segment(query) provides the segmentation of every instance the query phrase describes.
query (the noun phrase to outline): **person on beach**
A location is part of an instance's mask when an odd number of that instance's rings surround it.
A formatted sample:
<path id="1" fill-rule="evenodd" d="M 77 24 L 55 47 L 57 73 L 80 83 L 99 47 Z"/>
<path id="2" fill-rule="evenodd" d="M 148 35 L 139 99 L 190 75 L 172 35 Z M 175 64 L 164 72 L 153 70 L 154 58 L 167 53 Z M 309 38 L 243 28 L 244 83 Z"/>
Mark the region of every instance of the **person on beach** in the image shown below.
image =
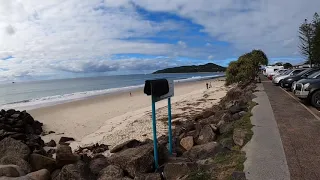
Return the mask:
<path id="1" fill-rule="evenodd" d="M 132 97 L 132 93 L 130 91 L 130 97 Z"/>
<path id="2" fill-rule="evenodd" d="M 207 83 L 206 82 L 206 87 L 208 90 L 209 86 L 208 88 L 209 84 Z"/>

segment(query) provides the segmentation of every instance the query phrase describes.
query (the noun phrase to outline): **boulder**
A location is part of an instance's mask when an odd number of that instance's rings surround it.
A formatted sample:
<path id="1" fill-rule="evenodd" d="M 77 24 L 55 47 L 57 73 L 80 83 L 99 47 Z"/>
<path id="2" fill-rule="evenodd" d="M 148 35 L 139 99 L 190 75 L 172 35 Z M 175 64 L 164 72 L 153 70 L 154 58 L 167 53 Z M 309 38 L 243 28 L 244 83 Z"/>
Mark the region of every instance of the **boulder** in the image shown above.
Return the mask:
<path id="1" fill-rule="evenodd" d="M 216 133 L 219 131 L 217 126 L 213 124 L 210 124 L 210 126 L 215 134 Z"/>
<path id="2" fill-rule="evenodd" d="M 0 164 L 5 165 L 13 165 L 11 164 L 19 166 L 23 171 L 23 172 L 27 174 L 27 173 L 31 172 L 31 167 L 28 163 L 28 162 L 18 156 L 17 157 L 15 156 L 5 156 L 0 159 Z"/>
<path id="3" fill-rule="evenodd" d="M 226 121 L 224 122 L 228 122 L 232 121 L 232 116 L 228 113 L 224 113 L 221 118 L 221 120 Z"/>
<path id="4" fill-rule="evenodd" d="M 232 131 L 233 127 L 233 124 L 231 123 L 223 123 L 223 124 L 219 126 L 219 132 L 220 134 L 224 134 L 229 132 Z"/>
<path id="5" fill-rule="evenodd" d="M 21 169 L 19 166 L 15 165 L 0 165 L 0 178 L 1 176 L 12 177 L 17 177 L 25 175 L 25 174 Z"/>
<path id="6" fill-rule="evenodd" d="M 169 163 L 165 164 L 163 172 L 165 179 L 172 180 L 182 179 L 186 178 L 189 174 L 197 169 L 197 165 L 195 163 L 191 162 L 178 162 L 176 163 Z"/>
<path id="7" fill-rule="evenodd" d="M 140 174 L 135 177 L 134 180 L 162 180 L 161 177 L 162 176 L 158 173 L 149 173 L 145 174 Z"/>
<path id="8" fill-rule="evenodd" d="M 197 139 L 196 138 L 196 143 L 199 144 L 205 144 L 214 140 L 215 138 L 215 134 L 212 129 L 210 125 L 205 125 L 201 130 Z"/>
<path id="9" fill-rule="evenodd" d="M 60 172 L 58 177 L 57 178 L 57 179 L 62 180 L 81 180 L 94 179 L 91 173 L 90 172 L 89 167 L 84 162 L 80 161 L 76 162 L 78 163 L 73 164 L 69 164 L 63 167 Z"/>
<path id="10" fill-rule="evenodd" d="M 119 152 L 126 149 L 130 148 L 134 148 L 139 146 L 143 143 L 142 142 L 135 139 L 132 139 L 130 140 L 115 146 L 114 148 L 109 151 L 112 153 L 114 153 Z"/>
<path id="11" fill-rule="evenodd" d="M 217 153 L 218 149 L 218 143 L 216 142 L 210 142 L 206 144 L 193 146 L 190 150 L 185 152 L 182 156 L 188 158 L 190 158 L 192 160 L 204 159 L 208 157 L 214 156 Z"/>
<path id="12" fill-rule="evenodd" d="M 59 145 L 56 152 L 56 159 L 58 166 L 62 166 L 61 167 L 68 164 L 72 164 L 76 162 L 78 159 L 78 157 L 73 154 L 70 146 L 66 145 Z"/>
<path id="13" fill-rule="evenodd" d="M 72 141 L 76 140 L 75 139 L 71 137 L 61 137 L 59 141 L 59 144 L 62 145 L 68 145 L 70 144 L 66 142 Z"/>
<path id="14" fill-rule="evenodd" d="M 242 117 L 246 115 L 248 113 L 245 111 L 241 111 L 240 113 L 239 111 L 239 116 Z"/>
<path id="15" fill-rule="evenodd" d="M 183 138 L 182 138 L 180 142 L 180 145 L 186 150 L 190 150 L 193 146 L 194 145 L 193 136 L 188 136 Z"/>
<path id="16" fill-rule="evenodd" d="M 242 172 L 236 171 L 232 173 L 232 180 L 246 180 L 246 177 L 244 172 Z"/>
<path id="17" fill-rule="evenodd" d="M 229 111 L 232 115 L 233 114 L 240 112 L 242 110 L 239 104 L 237 103 L 233 104 L 229 109 Z"/>
<path id="18" fill-rule="evenodd" d="M 43 169 L 33 172 L 30 173 L 25 176 L 25 177 L 29 178 L 33 180 L 51 180 L 51 176 L 49 171 L 46 169 Z"/>
<path id="19" fill-rule="evenodd" d="M 124 173 L 122 169 L 118 166 L 114 165 L 110 165 L 106 167 L 100 171 L 99 175 L 98 180 L 106 180 L 119 179 L 123 177 L 124 177 Z"/>
<path id="20" fill-rule="evenodd" d="M 23 143 L 12 138 L 8 137 L 0 141 L 0 159 L 3 157 L 8 156 L 19 157 L 23 159 L 27 159 L 30 153 L 30 150 L 28 146 Z"/>
<path id="21" fill-rule="evenodd" d="M 98 175 L 100 171 L 109 165 L 109 164 L 106 157 L 102 156 L 97 158 L 96 158 L 90 161 L 89 166 L 90 169 L 93 174 Z"/>
<path id="22" fill-rule="evenodd" d="M 236 128 L 235 130 L 234 128 L 233 135 L 233 140 L 236 145 L 243 146 L 244 144 L 246 133 L 247 133 L 246 130 L 244 130 L 240 128 Z"/>
<path id="23" fill-rule="evenodd" d="M 31 154 L 30 157 L 29 162 L 31 166 L 32 170 L 33 171 L 37 171 L 42 169 L 46 169 L 50 171 L 51 172 L 56 169 L 56 163 L 55 159 L 50 158 L 39 154 Z"/>
<path id="24" fill-rule="evenodd" d="M 52 180 L 59 180 L 58 177 L 61 171 L 60 169 L 58 169 L 54 170 L 51 174 Z"/>
<path id="25" fill-rule="evenodd" d="M 228 148 L 226 149 L 232 150 L 232 148 L 234 145 L 234 143 L 232 139 L 230 138 L 224 138 L 220 140 L 220 144 L 221 144 L 223 148 Z"/>
<path id="26" fill-rule="evenodd" d="M 109 158 L 109 162 L 112 164 L 120 166 L 123 170 L 127 171 L 130 176 L 135 177 L 136 174 L 149 172 L 153 170 L 154 159 L 153 158 L 153 148 L 152 144 L 148 144 L 134 148 L 130 148 L 114 154 Z"/>
<path id="27" fill-rule="evenodd" d="M 53 140 L 49 141 L 48 143 L 44 144 L 49 147 L 56 147 L 56 142 Z"/>
<path id="28" fill-rule="evenodd" d="M 233 122 L 234 121 L 239 120 L 241 117 L 239 113 L 236 113 L 232 115 Z"/>

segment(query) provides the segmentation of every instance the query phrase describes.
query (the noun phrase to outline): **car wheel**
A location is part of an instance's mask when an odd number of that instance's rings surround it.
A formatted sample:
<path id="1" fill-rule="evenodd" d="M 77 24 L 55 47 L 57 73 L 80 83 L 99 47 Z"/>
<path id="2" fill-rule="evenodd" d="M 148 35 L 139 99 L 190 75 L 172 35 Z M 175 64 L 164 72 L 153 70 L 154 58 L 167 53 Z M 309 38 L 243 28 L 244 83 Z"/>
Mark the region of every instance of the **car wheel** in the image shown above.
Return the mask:
<path id="1" fill-rule="evenodd" d="M 279 86 L 283 88 L 284 87 L 283 84 L 283 80 L 280 80 L 279 84 L 281 85 Z"/>
<path id="2" fill-rule="evenodd" d="M 318 108 L 320 108 L 320 90 L 317 91 L 312 94 L 311 100 L 311 104 L 315 107 Z"/>

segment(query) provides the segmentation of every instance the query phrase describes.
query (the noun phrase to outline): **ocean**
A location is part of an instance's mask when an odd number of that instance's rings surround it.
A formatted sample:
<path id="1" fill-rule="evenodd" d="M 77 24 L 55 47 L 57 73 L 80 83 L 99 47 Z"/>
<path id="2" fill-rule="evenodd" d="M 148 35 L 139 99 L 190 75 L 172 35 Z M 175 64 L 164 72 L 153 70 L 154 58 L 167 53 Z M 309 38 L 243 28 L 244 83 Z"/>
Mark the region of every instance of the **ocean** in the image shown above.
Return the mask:
<path id="1" fill-rule="evenodd" d="M 1 108 L 7 109 L 11 108 L 30 109 L 77 100 L 87 98 L 91 96 L 132 90 L 143 87 L 145 80 L 151 79 L 164 78 L 173 79 L 175 83 L 207 79 L 224 76 L 224 73 L 183 73 L 179 74 L 152 74 L 130 75 L 105 76 L 101 77 L 76 78 L 68 79 L 46 80 L 41 81 L 19 82 L 7 84 L 0 84 L 0 102 Z"/>

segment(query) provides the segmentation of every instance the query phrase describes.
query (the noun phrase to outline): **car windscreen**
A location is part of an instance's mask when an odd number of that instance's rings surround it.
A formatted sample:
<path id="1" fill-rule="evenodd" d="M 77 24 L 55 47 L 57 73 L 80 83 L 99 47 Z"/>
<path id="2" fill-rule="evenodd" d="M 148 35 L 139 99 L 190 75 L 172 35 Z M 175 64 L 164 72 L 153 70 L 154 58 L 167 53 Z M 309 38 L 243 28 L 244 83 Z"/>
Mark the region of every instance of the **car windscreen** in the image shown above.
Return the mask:
<path id="1" fill-rule="evenodd" d="M 297 74 L 297 76 L 301 76 L 310 71 L 310 69 L 305 69 L 307 70 L 304 70 L 301 72 Z"/>
<path id="2" fill-rule="evenodd" d="M 302 69 L 296 69 L 298 70 L 293 70 L 292 74 L 295 75 L 299 74 L 301 72 L 305 70 Z"/>
<path id="3" fill-rule="evenodd" d="M 287 71 L 283 73 L 283 75 L 287 75 L 291 73 L 293 71 L 291 70 L 287 70 Z"/>
<path id="4" fill-rule="evenodd" d="M 319 76 L 320 72 L 320 70 L 317 71 L 307 77 L 308 78 L 317 78 L 315 77 Z"/>

